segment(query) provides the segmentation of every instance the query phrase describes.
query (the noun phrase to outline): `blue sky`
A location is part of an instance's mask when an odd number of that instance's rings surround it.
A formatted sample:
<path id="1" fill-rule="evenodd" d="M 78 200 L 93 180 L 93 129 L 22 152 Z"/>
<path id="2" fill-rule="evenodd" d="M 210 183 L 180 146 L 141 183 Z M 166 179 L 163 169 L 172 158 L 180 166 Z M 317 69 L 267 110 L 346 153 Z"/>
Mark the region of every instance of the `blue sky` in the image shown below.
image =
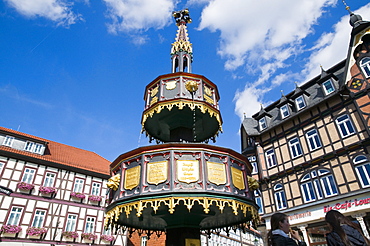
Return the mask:
<path id="1" fill-rule="evenodd" d="M 0 100 L 1 110 L 0 125 L 8 128 L 95 152 L 111 161 L 123 153 L 149 144 L 145 135 L 141 133 L 141 117 L 144 106 L 144 87 L 158 76 L 171 72 L 170 49 L 175 37 L 177 28 L 171 15 L 172 11 L 188 8 L 193 22 L 187 27 L 194 54 L 193 73 L 204 75 L 217 85 L 221 96 L 220 105 L 224 131 L 214 144 L 240 151 L 239 129 L 244 112 L 248 117 L 259 111 L 260 107 L 280 99 L 282 90 L 286 95 L 295 88 L 295 82 L 300 84 L 320 74 L 320 64 L 325 69 L 336 64 L 346 57 L 351 27 L 348 22 L 349 15 L 341 1 L 329 0 L 260 0 L 192 0 L 186 1 L 160 0 L 4 0 L 0 2 L 1 49 L 0 54 Z M 370 20 L 370 3 L 362 0 L 346 0 L 352 11 L 359 14 L 366 20 Z"/>

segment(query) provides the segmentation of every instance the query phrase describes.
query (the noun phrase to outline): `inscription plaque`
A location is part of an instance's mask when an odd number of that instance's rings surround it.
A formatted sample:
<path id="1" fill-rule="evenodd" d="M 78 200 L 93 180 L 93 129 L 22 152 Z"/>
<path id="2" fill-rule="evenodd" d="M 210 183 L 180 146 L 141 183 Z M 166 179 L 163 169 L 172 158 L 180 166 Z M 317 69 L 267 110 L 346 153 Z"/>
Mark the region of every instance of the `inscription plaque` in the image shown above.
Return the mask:
<path id="1" fill-rule="evenodd" d="M 217 185 L 224 184 L 226 184 L 226 171 L 225 164 L 221 163 L 211 162 L 207 162 L 207 167 L 208 181 Z"/>
<path id="2" fill-rule="evenodd" d="M 166 181 L 167 179 L 167 172 L 168 166 L 167 161 L 162 161 L 158 162 L 152 162 L 147 164 L 147 183 L 152 184 L 158 185 L 158 184 Z"/>
<path id="3" fill-rule="evenodd" d="M 134 188 L 139 185 L 140 179 L 140 174 L 141 166 L 137 166 L 126 170 L 125 173 L 125 177 L 124 188 L 128 190 L 132 190 Z"/>
<path id="4" fill-rule="evenodd" d="M 237 188 L 241 190 L 245 189 L 245 186 L 243 172 L 240 170 L 233 167 L 231 167 L 232 179 L 233 185 Z"/>
<path id="5" fill-rule="evenodd" d="M 177 179 L 182 182 L 189 183 L 195 182 L 199 180 L 199 161 L 197 160 L 177 160 Z"/>

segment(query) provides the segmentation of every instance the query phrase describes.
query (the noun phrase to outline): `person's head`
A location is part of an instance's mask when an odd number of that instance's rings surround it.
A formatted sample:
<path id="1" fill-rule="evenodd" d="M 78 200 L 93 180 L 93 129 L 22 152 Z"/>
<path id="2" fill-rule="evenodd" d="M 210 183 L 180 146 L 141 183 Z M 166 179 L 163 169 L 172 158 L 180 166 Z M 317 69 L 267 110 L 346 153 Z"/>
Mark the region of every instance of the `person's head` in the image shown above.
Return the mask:
<path id="1" fill-rule="evenodd" d="M 276 213 L 272 215 L 271 220 L 271 230 L 273 230 L 280 229 L 286 233 L 289 233 L 290 224 L 289 223 L 288 217 L 286 214 L 282 213 Z"/>
<path id="2" fill-rule="evenodd" d="M 325 220 L 332 228 L 336 228 L 340 227 L 341 224 L 347 224 L 348 219 L 341 213 L 339 211 L 335 210 L 330 210 L 330 211 L 326 213 Z"/>

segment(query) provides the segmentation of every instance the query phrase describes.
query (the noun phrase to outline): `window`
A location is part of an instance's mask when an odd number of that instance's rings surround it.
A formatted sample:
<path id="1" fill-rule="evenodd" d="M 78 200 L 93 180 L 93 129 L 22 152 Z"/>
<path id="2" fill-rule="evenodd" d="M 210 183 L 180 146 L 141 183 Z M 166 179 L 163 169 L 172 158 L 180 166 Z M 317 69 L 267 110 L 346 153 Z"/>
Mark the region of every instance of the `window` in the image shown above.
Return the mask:
<path id="1" fill-rule="evenodd" d="M 370 187 L 370 164 L 365 156 L 361 155 L 362 156 L 358 156 L 354 159 L 354 163 L 356 166 L 356 171 L 360 181 L 362 187 Z"/>
<path id="2" fill-rule="evenodd" d="M 339 128 L 340 133 L 343 138 L 351 135 L 355 133 L 355 130 L 353 125 L 351 121 L 349 116 L 345 114 L 346 115 L 339 116 L 336 120 L 337 127 Z"/>
<path id="3" fill-rule="evenodd" d="M 83 232 L 88 233 L 94 233 L 94 228 L 96 219 L 93 217 L 88 217 L 86 218 L 85 231 Z"/>
<path id="4" fill-rule="evenodd" d="M 35 153 L 39 154 L 43 154 L 42 152 L 43 148 L 43 145 L 41 144 L 36 143 L 35 145 L 34 152 Z"/>
<path id="5" fill-rule="evenodd" d="M 370 58 L 368 57 L 363 58 L 360 62 L 360 66 L 366 78 L 370 77 Z"/>
<path id="6" fill-rule="evenodd" d="M 330 81 L 332 80 L 328 80 L 322 84 L 325 94 L 326 95 L 328 95 L 335 91 L 335 89 L 332 82 Z"/>
<path id="7" fill-rule="evenodd" d="M 2 172 L 3 168 L 5 164 L 2 162 L 0 162 L 0 175 Z"/>
<path id="8" fill-rule="evenodd" d="M 251 175 L 252 174 L 256 174 L 258 173 L 258 169 L 257 165 L 256 158 L 255 156 L 249 156 L 248 159 L 253 168 Z"/>
<path id="9" fill-rule="evenodd" d="M 296 106 L 298 110 L 300 110 L 306 107 L 306 106 L 303 96 L 299 96 L 299 97 L 295 99 Z"/>
<path id="10" fill-rule="evenodd" d="M 34 152 L 33 151 L 35 144 L 34 142 L 27 141 L 25 146 L 24 149 L 25 150 L 30 152 Z"/>
<path id="11" fill-rule="evenodd" d="M 70 215 L 72 214 L 68 215 L 67 220 L 65 231 L 75 231 L 76 227 L 77 217 L 76 215 Z"/>
<path id="12" fill-rule="evenodd" d="M 271 147 L 271 149 L 268 149 L 265 153 L 266 160 L 267 164 L 267 167 L 270 168 L 277 165 L 277 164 L 274 151 Z"/>
<path id="13" fill-rule="evenodd" d="M 99 196 L 100 194 L 101 184 L 99 183 L 94 182 L 93 184 L 92 182 L 92 186 L 91 195 L 94 195 Z"/>
<path id="14" fill-rule="evenodd" d="M 266 118 L 264 117 L 260 119 L 259 122 L 260 129 L 261 131 L 265 129 L 266 128 L 267 128 Z"/>
<path id="15" fill-rule="evenodd" d="M 307 141 L 309 145 L 309 149 L 312 151 L 322 147 L 320 139 L 318 133 L 316 129 L 315 129 L 308 131 L 306 134 Z"/>
<path id="16" fill-rule="evenodd" d="M 22 178 L 22 182 L 29 183 L 30 185 L 33 181 L 34 176 L 35 172 L 35 169 L 27 168 L 25 168 L 24 173 Z"/>
<path id="17" fill-rule="evenodd" d="M 314 170 L 304 175 L 301 180 L 301 189 L 303 196 L 304 202 L 309 202 L 322 199 L 324 196 L 329 197 L 337 194 L 338 192 L 334 179 L 331 173 L 327 170 L 323 169 Z"/>
<path id="18" fill-rule="evenodd" d="M 263 214 L 263 206 L 262 199 L 259 194 L 259 192 L 255 190 L 254 193 L 255 197 L 255 201 L 256 203 L 259 207 L 258 213 L 261 214 Z"/>
<path id="19" fill-rule="evenodd" d="M 279 210 L 287 208 L 287 202 L 284 190 L 283 191 L 283 186 L 280 184 L 276 184 L 274 188 L 274 193 L 277 209 Z"/>
<path id="20" fill-rule="evenodd" d="M 75 181 L 73 189 L 74 192 L 81 192 L 83 191 L 84 181 L 84 180 L 76 178 Z"/>
<path id="21" fill-rule="evenodd" d="M 10 147 L 12 146 L 14 139 L 14 137 L 10 136 L 6 136 L 3 142 L 3 145 Z"/>
<path id="22" fill-rule="evenodd" d="M 43 210 L 39 210 L 37 209 L 34 215 L 33 222 L 32 221 L 32 226 L 35 227 L 40 228 L 44 226 L 44 221 L 46 213 L 47 212 Z"/>
<path id="23" fill-rule="evenodd" d="M 54 173 L 47 172 L 45 175 L 45 177 L 44 181 L 43 186 L 48 187 L 53 187 L 54 185 L 55 178 L 56 174 Z"/>
<path id="24" fill-rule="evenodd" d="M 290 114 L 288 105 L 283 105 L 280 109 L 281 115 L 283 119 L 289 116 Z"/>
<path id="25" fill-rule="evenodd" d="M 302 149 L 298 138 L 294 138 L 289 141 L 289 143 L 290 151 L 293 159 L 294 158 L 295 158 L 302 155 Z"/>
<path id="26" fill-rule="evenodd" d="M 11 209 L 7 223 L 7 225 L 19 225 L 21 215 L 22 215 L 23 208 L 21 207 L 12 207 L 12 209 Z"/>
<path id="27" fill-rule="evenodd" d="M 147 240 L 148 242 L 147 236 L 143 236 L 142 235 L 141 240 L 140 246 L 147 246 Z"/>

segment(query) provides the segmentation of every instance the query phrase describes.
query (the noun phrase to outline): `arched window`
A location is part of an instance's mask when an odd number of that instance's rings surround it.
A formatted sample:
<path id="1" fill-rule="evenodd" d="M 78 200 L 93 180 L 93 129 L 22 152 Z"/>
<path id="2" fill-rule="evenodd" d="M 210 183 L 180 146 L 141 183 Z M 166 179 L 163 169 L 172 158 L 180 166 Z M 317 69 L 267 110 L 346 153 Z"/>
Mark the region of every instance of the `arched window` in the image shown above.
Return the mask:
<path id="1" fill-rule="evenodd" d="M 274 193 L 277 209 L 279 210 L 287 208 L 287 202 L 284 190 L 282 184 L 279 183 L 274 186 Z"/>
<path id="2" fill-rule="evenodd" d="M 370 77 L 370 58 L 368 57 L 364 57 L 360 62 L 360 66 L 366 78 Z"/>
<path id="3" fill-rule="evenodd" d="M 301 187 L 303 198 L 305 202 L 309 202 L 322 199 L 324 197 L 329 197 L 338 194 L 338 191 L 334 179 L 333 175 L 327 170 L 323 169 L 318 169 L 305 174 L 301 179 Z"/>
<path id="4" fill-rule="evenodd" d="M 357 174 L 359 178 L 361 184 L 363 188 L 368 187 L 370 187 L 370 163 L 365 155 L 360 155 L 355 158 L 353 162 L 354 162 Z"/>

